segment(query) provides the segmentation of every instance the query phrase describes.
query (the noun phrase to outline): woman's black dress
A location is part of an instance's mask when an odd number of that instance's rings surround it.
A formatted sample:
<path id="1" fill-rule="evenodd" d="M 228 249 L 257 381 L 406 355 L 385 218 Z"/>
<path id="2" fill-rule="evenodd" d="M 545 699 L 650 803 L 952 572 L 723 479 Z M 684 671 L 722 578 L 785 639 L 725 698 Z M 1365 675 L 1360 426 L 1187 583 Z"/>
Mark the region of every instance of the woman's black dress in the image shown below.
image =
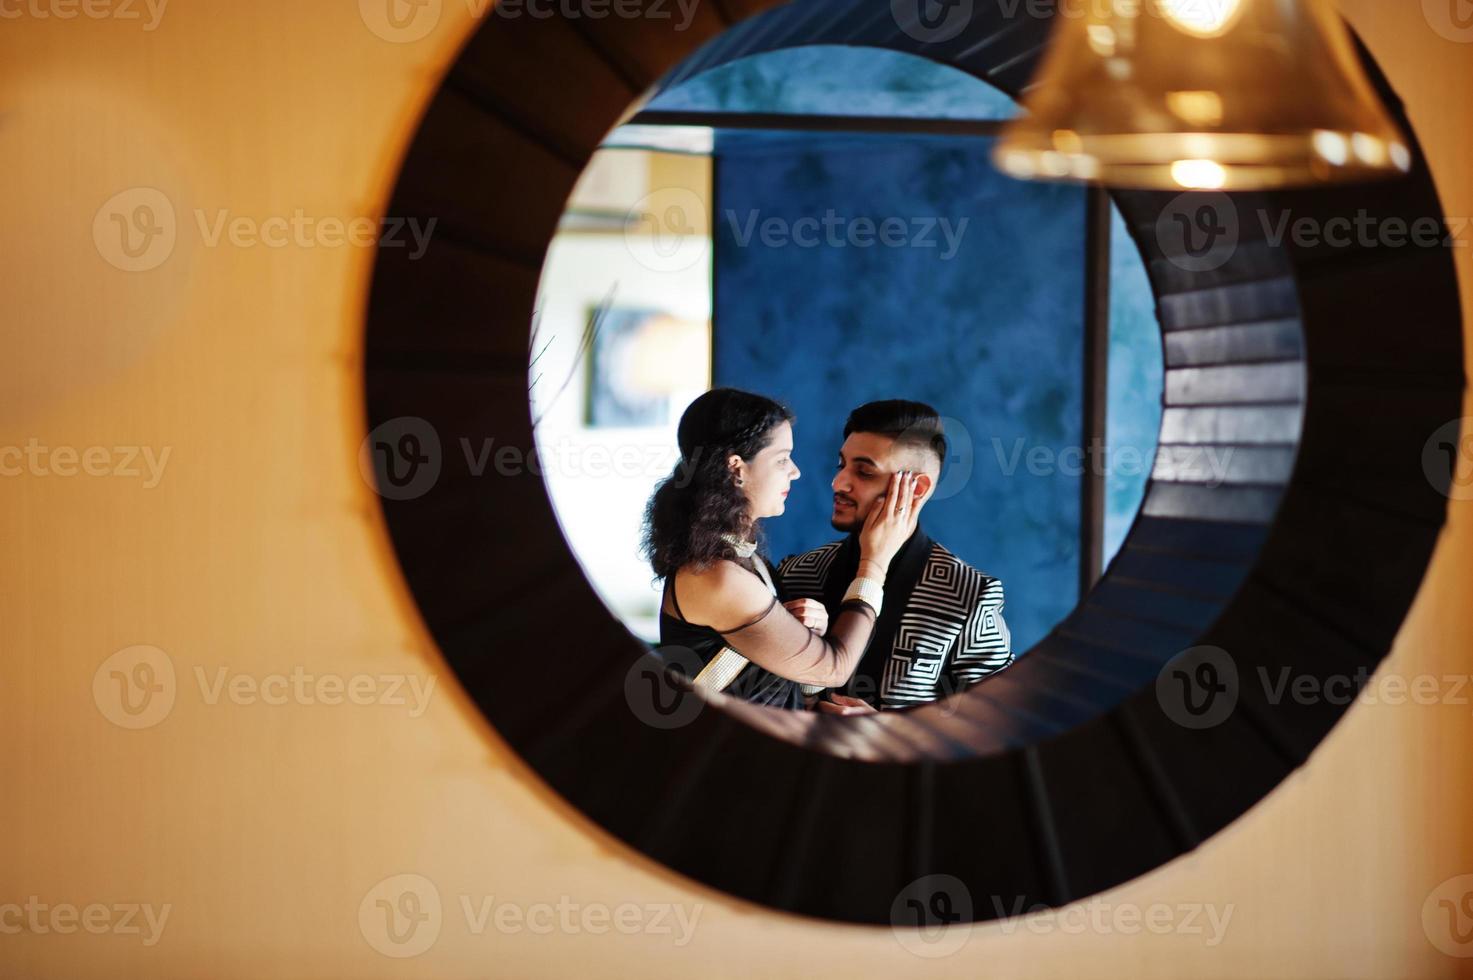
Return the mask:
<path id="1" fill-rule="evenodd" d="M 665 587 L 677 614 L 667 613 L 662 602 L 660 613 L 660 634 L 662 647 L 678 647 L 688 649 L 695 653 L 702 666 L 709 664 L 728 644 L 722 634 L 711 627 L 687 622 L 680 611 L 678 596 L 672 588 L 673 576 L 666 579 Z M 803 710 L 804 698 L 799 684 L 770 672 L 753 663 L 748 663 L 722 693 L 754 703 L 791 710 Z M 764 561 L 772 581 L 776 581 L 775 569 L 759 555 L 751 559 Z"/>

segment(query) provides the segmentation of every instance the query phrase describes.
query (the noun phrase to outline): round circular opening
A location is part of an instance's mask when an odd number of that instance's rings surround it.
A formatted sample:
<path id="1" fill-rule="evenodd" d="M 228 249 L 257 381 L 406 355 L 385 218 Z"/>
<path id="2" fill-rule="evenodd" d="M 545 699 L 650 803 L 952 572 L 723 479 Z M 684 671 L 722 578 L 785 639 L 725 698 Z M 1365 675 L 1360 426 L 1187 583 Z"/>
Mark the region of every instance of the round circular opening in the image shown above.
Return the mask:
<path id="1" fill-rule="evenodd" d="M 764 548 L 783 599 L 819 599 L 843 585 L 828 552 L 845 548 L 886 484 L 895 427 L 920 425 L 919 406 L 933 406 L 945 442 L 906 571 L 887 584 L 890 605 L 864 662 L 839 693 L 883 709 L 940 701 L 1021 656 L 1070 614 L 1115 556 L 1139 510 L 1151 470 L 1181 462 L 1221 481 L 1235 449 L 1156 446 L 1162 411 L 1162 348 L 1147 271 L 1123 219 L 1100 190 L 1012 181 L 989 161 L 1001 126 L 1018 111 L 1012 99 L 971 75 L 914 54 L 823 44 L 750 55 L 688 76 L 680 65 L 605 138 L 580 175 L 542 267 L 530 348 L 529 386 L 540 467 L 568 543 L 603 602 L 635 636 L 656 647 L 673 609 L 640 546 L 647 503 L 661 481 L 692 478 L 677 446 L 677 423 L 692 400 L 713 387 L 736 387 L 774 398 L 793 412 L 794 473 L 780 513 L 762 522 Z M 724 688 L 730 697 L 753 689 L 751 668 Z M 940 604 L 955 606 L 957 615 L 921 618 Z M 991 624 L 965 622 L 987 602 Z M 875 433 L 849 434 L 851 414 Z M 889 398 L 919 405 L 874 406 Z"/>

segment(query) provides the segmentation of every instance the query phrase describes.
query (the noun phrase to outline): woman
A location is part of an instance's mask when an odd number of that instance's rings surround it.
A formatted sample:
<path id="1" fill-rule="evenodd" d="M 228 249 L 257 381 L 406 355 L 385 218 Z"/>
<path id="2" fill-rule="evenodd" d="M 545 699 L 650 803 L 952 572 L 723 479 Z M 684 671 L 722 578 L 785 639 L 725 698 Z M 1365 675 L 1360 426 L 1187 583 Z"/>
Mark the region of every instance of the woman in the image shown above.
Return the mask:
<path id="1" fill-rule="evenodd" d="M 682 458 L 671 477 L 659 484 L 648 505 L 644 530 L 645 553 L 657 575 L 665 579 L 660 621 L 662 645 L 686 647 L 696 653 L 703 667 L 694 679 L 696 686 L 776 707 L 800 710 L 804 705 L 803 686 L 830 687 L 847 683 L 868 643 L 883 600 L 883 584 L 889 563 L 915 529 L 915 473 L 898 473 L 862 528 L 858 572 L 826 637 L 824 607 L 807 599 L 779 606 L 770 565 L 756 552 L 759 521 L 783 514 L 790 484 L 801 475 L 792 459 L 792 413 L 769 398 L 725 387 L 696 398 L 683 415 L 676 433 Z"/>

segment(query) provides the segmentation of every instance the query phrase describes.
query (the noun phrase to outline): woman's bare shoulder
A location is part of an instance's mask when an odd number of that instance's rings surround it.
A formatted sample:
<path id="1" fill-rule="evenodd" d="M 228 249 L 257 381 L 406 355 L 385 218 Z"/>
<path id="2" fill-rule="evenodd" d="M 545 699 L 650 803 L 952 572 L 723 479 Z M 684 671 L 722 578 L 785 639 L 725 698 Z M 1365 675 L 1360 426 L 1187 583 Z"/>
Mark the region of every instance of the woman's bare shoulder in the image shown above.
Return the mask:
<path id="1" fill-rule="evenodd" d="M 693 619 L 704 622 L 729 622 L 755 605 L 761 603 L 764 597 L 770 598 L 764 585 L 755 575 L 735 562 L 722 559 L 703 567 L 688 565 L 678 570 L 675 577 L 681 606 L 687 608 Z"/>

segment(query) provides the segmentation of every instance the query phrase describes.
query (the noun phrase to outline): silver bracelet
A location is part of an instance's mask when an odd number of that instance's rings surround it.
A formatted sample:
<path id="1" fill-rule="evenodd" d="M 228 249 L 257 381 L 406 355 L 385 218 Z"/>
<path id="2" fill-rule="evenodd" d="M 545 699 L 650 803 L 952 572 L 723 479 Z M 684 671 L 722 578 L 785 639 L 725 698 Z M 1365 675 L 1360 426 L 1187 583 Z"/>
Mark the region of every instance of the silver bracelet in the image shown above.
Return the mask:
<path id="1" fill-rule="evenodd" d="M 857 598 L 871 607 L 877 616 L 880 612 L 884 594 L 883 583 L 870 578 L 855 578 L 843 598 L 844 603 Z"/>

